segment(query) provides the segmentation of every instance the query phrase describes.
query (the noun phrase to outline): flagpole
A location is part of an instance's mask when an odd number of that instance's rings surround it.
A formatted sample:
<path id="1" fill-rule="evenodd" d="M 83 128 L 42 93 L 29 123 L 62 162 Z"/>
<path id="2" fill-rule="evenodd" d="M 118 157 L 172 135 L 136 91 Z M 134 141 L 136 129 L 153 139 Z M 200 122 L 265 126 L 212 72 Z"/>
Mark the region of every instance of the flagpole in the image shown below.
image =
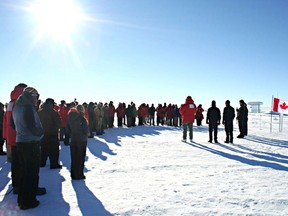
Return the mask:
<path id="1" fill-rule="evenodd" d="M 274 99 L 274 95 L 272 95 L 272 101 L 271 106 L 271 110 L 270 114 L 271 112 L 270 121 L 270 133 L 272 133 L 272 117 L 273 105 Z"/>

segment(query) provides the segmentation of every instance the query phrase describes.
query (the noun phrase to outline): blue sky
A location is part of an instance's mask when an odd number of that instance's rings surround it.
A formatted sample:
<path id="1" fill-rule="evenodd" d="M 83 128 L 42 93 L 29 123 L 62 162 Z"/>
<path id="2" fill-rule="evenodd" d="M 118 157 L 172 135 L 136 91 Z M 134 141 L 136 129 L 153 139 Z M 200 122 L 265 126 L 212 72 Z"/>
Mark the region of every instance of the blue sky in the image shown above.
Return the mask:
<path id="1" fill-rule="evenodd" d="M 288 1 L 284 0 L 174 0 L 124 0 L 120 1 L 92 0 L 72 0 L 87 18 L 76 23 L 69 35 L 69 43 L 64 39 L 54 38 L 49 31 L 37 36 L 39 27 L 36 16 L 26 8 L 34 1 L 2 0 L 0 4 L 0 48 L 1 52 L 0 65 L 1 69 L 0 102 L 8 102 L 11 90 L 19 83 L 23 82 L 38 89 L 42 100 L 50 97 L 59 102 L 63 99 L 69 102 L 76 98 L 80 102 L 117 102 L 156 103 L 183 103 L 187 95 L 191 95 L 196 104 L 202 103 L 204 108 L 208 108 L 212 100 L 216 100 L 218 106 L 223 107 L 226 99 L 231 100 L 232 106 L 237 107 L 239 100 L 252 101 L 262 101 L 266 107 L 270 106 L 272 95 L 288 100 L 286 88 L 288 61 Z M 52 10 L 47 19 L 52 19 L 55 14 Z M 59 23 L 66 13 L 63 8 L 63 16 L 59 18 Z M 56 3 L 55 8 L 60 7 Z"/>

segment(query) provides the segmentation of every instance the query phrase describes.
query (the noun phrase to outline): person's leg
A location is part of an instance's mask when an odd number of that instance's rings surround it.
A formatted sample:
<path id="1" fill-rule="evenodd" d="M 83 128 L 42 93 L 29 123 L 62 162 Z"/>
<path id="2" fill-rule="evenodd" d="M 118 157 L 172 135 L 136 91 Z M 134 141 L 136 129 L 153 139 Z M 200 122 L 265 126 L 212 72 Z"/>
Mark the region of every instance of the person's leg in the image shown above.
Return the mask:
<path id="1" fill-rule="evenodd" d="M 58 142 L 57 137 L 51 137 L 50 143 L 49 145 L 48 152 L 50 163 L 50 169 L 62 168 L 63 167 L 59 165 L 59 140 Z"/>
<path id="2" fill-rule="evenodd" d="M 2 129 L 1 127 L 0 134 L 0 155 L 6 155 L 6 154 L 3 149 L 5 141 L 2 135 Z"/>
<path id="3" fill-rule="evenodd" d="M 81 171 L 81 175 L 80 177 L 84 179 L 85 178 L 84 171 L 84 166 L 86 154 L 87 144 L 87 142 L 81 142 L 80 151 L 81 154 L 79 155 L 80 159 L 80 167 L 79 171 Z"/>
<path id="4" fill-rule="evenodd" d="M 242 129 L 244 129 L 243 125 L 243 121 L 238 121 L 240 134 L 236 137 L 241 138 L 245 137 L 244 136 L 244 130 Z"/>
<path id="5" fill-rule="evenodd" d="M 40 143 L 22 143 L 16 147 L 18 149 L 20 145 L 21 171 L 21 177 L 18 181 L 22 181 L 20 186 L 19 189 L 18 198 L 19 196 L 18 203 L 20 208 L 22 209 L 26 209 L 36 207 L 39 203 L 40 202 L 36 200 L 37 188 L 38 190 L 39 172 L 40 150 Z"/>
<path id="6" fill-rule="evenodd" d="M 19 159 L 17 153 L 17 147 L 15 146 L 11 146 L 11 174 L 13 190 L 13 193 L 16 194 L 18 193 L 18 185 L 20 172 L 19 167 Z"/>
<path id="7" fill-rule="evenodd" d="M 76 144 L 75 142 L 71 142 L 70 147 L 71 164 L 70 171 L 72 180 L 73 179 L 76 177 L 76 171 L 77 155 L 77 149 Z"/>
<path id="8" fill-rule="evenodd" d="M 186 141 L 187 135 L 187 123 L 183 123 L 183 137 L 182 137 L 184 141 Z"/>
<path id="9" fill-rule="evenodd" d="M 45 167 L 46 166 L 46 162 L 48 157 L 48 151 L 47 147 L 49 147 L 46 145 L 49 145 L 49 139 L 46 137 L 44 137 L 41 142 L 41 152 L 40 165 L 41 167 Z"/>
<path id="10" fill-rule="evenodd" d="M 228 127 L 229 127 L 226 123 L 225 125 L 225 130 L 226 136 L 225 143 L 229 143 L 229 138 L 230 132 Z"/>
<path id="11" fill-rule="evenodd" d="M 191 142 L 193 139 L 193 123 L 190 123 L 188 124 L 189 128 L 189 138 Z"/>
<path id="12" fill-rule="evenodd" d="M 230 129 L 230 143 L 233 143 L 233 122 L 231 122 Z"/>
<path id="13" fill-rule="evenodd" d="M 213 128 L 210 124 L 209 127 L 209 141 L 207 142 L 212 142 L 212 134 Z"/>
<path id="14" fill-rule="evenodd" d="M 218 141 L 218 125 L 215 125 L 214 128 L 214 140 L 216 144 Z"/>
<path id="15" fill-rule="evenodd" d="M 248 125 L 247 121 L 244 121 L 243 124 L 243 135 L 246 136 L 248 135 Z"/>

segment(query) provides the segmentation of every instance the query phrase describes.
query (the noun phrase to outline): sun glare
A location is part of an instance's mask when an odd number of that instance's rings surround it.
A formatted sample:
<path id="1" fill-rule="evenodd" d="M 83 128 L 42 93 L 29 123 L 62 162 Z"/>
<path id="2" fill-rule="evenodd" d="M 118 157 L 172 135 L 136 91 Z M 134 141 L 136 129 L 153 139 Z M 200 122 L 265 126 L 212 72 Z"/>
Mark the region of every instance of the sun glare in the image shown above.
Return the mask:
<path id="1" fill-rule="evenodd" d="M 80 7 L 76 5 L 73 0 L 37 0 L 29 6 L 29 10 L 34 17 L 37 25 L 37 30 L 38 34 L 42 37 L 46 35 L 51 37 L 53 39 L 59 41 L 59 40 L 64 41 L 70 40 L 71 35 L 75 30 L 78 24 L 85 20 L 85 16 Z"/>

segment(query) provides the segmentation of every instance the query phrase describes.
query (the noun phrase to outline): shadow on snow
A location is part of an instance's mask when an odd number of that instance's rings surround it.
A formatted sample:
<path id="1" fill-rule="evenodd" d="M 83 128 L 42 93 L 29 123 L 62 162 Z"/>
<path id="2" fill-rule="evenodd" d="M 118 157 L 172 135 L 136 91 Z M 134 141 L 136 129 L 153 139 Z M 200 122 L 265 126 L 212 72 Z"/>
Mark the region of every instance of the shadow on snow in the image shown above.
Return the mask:
<path id="1" fill-rule="evenodd" d="M 230 146 L 225 145 L 220 143 L 216 144 L 212 144 L 216 147 L 217 146 L 219 146 L 228 150 L 242 154 L 240 155 L 233 154 L 219 150 L 218 150 L 214 148 L 203 145 L 199 143 L 193 142 L 195 143 L 187 143 L 192 146 L 212 153 L 233 160 L 253 166 L 259 166 L 263 167 L 270 168 L 281 171 L 288 171 L 288 167 L 274 162 L 270 162 L 270 161 L 274 161 L 281 162 L 287 164 L 288 164 L 288 160 L 282 160 L 268 156 L 261 155 L 257 153 L 249 153 L 242 151 L 236 149 Z M 267 161 L 263 161 L 252 159 L 245 157 L 245 155 L 251 155 L 258 158 L 264 159 Z"/>
<path id="2" fill-rule="evenodd" d="M 112 214 L 108 211 L 105 208 L 99 199 L 91 192 L 87 186 L 86 187 L 85 181 L 72 181 L 72 185 L 76 194 L 79 208 L 83 216 L 84 215 L 95 215 L 108 216 L 112 216 Z"/>

